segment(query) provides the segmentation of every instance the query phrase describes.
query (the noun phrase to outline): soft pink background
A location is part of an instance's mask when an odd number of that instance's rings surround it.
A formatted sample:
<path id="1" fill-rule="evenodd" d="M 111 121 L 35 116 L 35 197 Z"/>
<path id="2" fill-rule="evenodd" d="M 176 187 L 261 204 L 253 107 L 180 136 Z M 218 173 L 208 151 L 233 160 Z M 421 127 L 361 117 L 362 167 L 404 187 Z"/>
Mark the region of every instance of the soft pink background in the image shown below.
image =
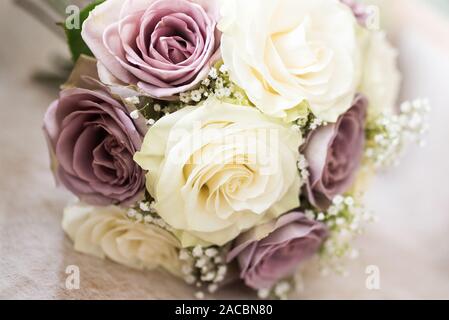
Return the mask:
<path id="1" fill-rule="evenodd" d="M 29 74 L 38 69 L 52 68 L 52 53 L 67 53 L 62 41 L 11 4 L 11 0 L 2 0 L 0 4 L 0 105 L 0 298 L 51 299 L 128 299 L 192 298 L 194 290 L 180 282 L 158 272 L 137 272 L 115 264 L 75 253 L 60 227 L 62 209 L 71 198 L 66 192 L 55 188 L 48 166 L 47 151 L 41 129 L 42 118 L 46 108 L 57 93 L 31 82 Z M 414 0 L 386 0 L 388 10 L 393 11 L 396 4 L 400 4 L 400 15 L 395 15 L 390 26 L 397 26 L 395 38 L 401 50 L 401 62 L 404 72 L 404 98 L 429 97 L 434 108 L 431 118 L 431 128 L 426 149 L 411 146 L 401 166 L 390 170 L 376 178 L 367 197 L 367 203 L 379 216 L 379 222 L 371 226 L 357 244 L 361 251 L 360 259 L 350 262 L 348 277 L 336 276 L 320 277 L 312 267 L 308 268 L 305 278 L 306 291 L 297 298 L 404 299 L 449 298 L 449 151 L 449 21 L 425 7 L 416 5 Z M 81 289 L 76 291 L 65 290 L 65 270 L 68 265 L 78 265 L 81 271 Z M 369 291 L 365 285 L 365 269 L 369 264 L 380 267 L 381 290 Z M 217 295 L 224 298 L 243 298 L 252 297 L 250 292 L 237 288 L 230 288 Z"/>

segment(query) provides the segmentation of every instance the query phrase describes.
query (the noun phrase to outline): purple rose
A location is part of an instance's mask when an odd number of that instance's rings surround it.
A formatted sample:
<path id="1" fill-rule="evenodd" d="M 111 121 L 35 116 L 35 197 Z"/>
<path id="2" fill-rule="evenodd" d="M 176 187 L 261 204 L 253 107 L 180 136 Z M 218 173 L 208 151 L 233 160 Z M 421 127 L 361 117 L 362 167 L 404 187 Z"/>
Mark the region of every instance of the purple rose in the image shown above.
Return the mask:
<path id="1" fill-rule="evenodd" d="M 292 212 L 280 217 L 278 220 L 257 227 L 240 236 L 235 242 L 233 248 L 227 256 L 229 262 L 237 257 L 241 272 L 240 276 L 244 281 L 246 285 L 254 289 L 269 289 L 278 281 L 293 275 L 300 264 L 317 253 L 327 236 L 327 230 L 324 224 L 307 219 L 303 213 L 299 212 Z"/>
<path id="2" fill-rule="evenodd" d="M 218 15 L 217 7 L 213 5 L 216 1 L 170 0 L 142 0 L 138 1 L 108 0 L 94 9 L 83 25 L 82 35 L 84 40 L 99 61 L 99 73 L 103 82 L 110 83 L 119 82 L 135 85 L 148 95 L 161 99 L 170 99 L 175 95 L 190 89 L 201 82 L 207 75 L 211 66 L 215 62 L 219 52 L 219 36 L 216 26 L 216 19 Z"/>
<path id="3" fill-rule="evenodd" d="M 311 204 L 323 210 L 327 208 L 334 197 L 347 191 L 353 183 L 362 158 L 365 140 L 365 127 L 368 101 L 363 95 L 357 95 L 350 110 L 341 116 L 336 123 L 321 127 L 311 133 L 304 151 L 304 153 L 309 165 L 310 179 L 306 186 L 308 198 Z"/>
<path id="4" fill-rule="evenodd" d="M 46 114 L 44 121 L 44 130 L 47 136 L 51 152 L 56 161 L 55 173 L 57 180 L 86 203 L 94 205 L 108 205 L 112 204 L 121 205 L 132 204 L 140 198 L 144 189 L 144 174 L 140 167 L 133 161 L 134 153 L 140 149 L 144 134 L 138 130 L 129 115 L 126 107 L 114 99 L 106 92 L 75 88 L 62 91 L 58 100 L 52 104 Z"/>

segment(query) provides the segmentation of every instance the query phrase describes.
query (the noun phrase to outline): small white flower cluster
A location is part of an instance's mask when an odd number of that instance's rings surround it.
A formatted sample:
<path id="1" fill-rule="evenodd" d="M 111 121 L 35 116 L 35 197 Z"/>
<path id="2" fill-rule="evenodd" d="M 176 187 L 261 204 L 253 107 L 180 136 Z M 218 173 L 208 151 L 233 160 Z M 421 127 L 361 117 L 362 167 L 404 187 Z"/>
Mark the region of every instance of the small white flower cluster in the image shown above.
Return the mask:
<path id="1" fill-rule="evenodd" d="M 167 224 L 163 219 L 158 216 L 155 209 L 155 205 L 154 201 L 152 202 L 147 201 L 143 201 L 138 203 L 135 207 L 128 209 L 127 214 L 127 218 L 137 223 L 152 224 L 157 226 L 170 232 L 174 231 L 172 227 Z"/>
<path id="2" fill-rule="evenodd" d="M 195 296 L 200 299 L 204 298 L 204 292 L 202 291 L 205 287 L 210 294 L 216 292 L 220 283 L 224 281 L 228 271 L 228 267 L 226 261 L 227 247 L 216 247 L 216 246 L 205 248 L 197 246 L 193 248 L 185 249 L 180 250 L 179 258 L 183 263 L 182 272 L 183 272 L 186 283 L 196 286 L 199 290 Z"/>
<path id="3" fill-rule="evenodd" d="M 137 108 L 131 112 L 130 112 L 129 116 L 134 120 L 138 120 L 140 117 L 140 112 L 139 108 L 140 102 L 140 98 L 137 96 L 133 96 L 124 99 L 125 104 L 132 108 Z"/>
<path id="4" fill-rule="evenodd" d="M 329 229 L 330 234 L 323 247 L 323 250 L 321 255 L 322 269 L 323 274 L 327 274 L 331 268 L 338 273 L 344 273 L 343 258 L 357 258 L 358 254 L 357 250 L 353 249 L 351 245 L 352 240 L 363 232 L 364 223 L 374 221 L 373 215 L 361 205 L 357 204 L 352 196 L 336 196 L 333 200 L 332 205 L 324 212 L 315 212 L 312 210 L 307 210 L 305 214 L 310 219 L 319 221 L 325 223 Z"/>
<path id="5" fill-rule="evenodd" d="M 212 67 L 207 78 L 203 80 L 198 88 L 184 92 L 180 94 L 180 101 L 165 101 L 155 100 L 147 97 L 143 97 L 136 96 L 127 98 L 123 101 L 130 107 L 136 109 L 130 112 L 130 117 L 135 120 L 139 119 L 142 114 L 147 120 L 147 125 L 151 126 L 155 124 L 157 120 L 164 116 L 177 111 L 188 105 L 195 105 L 205 100 L 212 95 L 219 99 L 229 99 L 243 105 L 248 105 L 249 103 L 243 91 L 239 89 L 230 81 L 228 71 L 224 64 L 218 68 Z"/>
<path id="6" fill-rule="evenodd" d="M 297 162 L 297 166 L 300 174 L 300 178 L 302 184 L 301 187 L 306 183 L 309 178 L 308 163 L 304 155 L 302 154 L 300 154 Z"/>
<path id="7" fill-rule="evenodd" d="M 308 131 L 308 124 L 310 123 L 311 119 L 312 116 L 308 107 L 307 107 L 305 112 L 295 121 L 294 122 L 294 126 L 299 128 L 304 134 L 307 129 Z"/>
<path id="8" fill-rule="evenodd" d="M 182 106 L 179 105 L 179 103 L 163 101 L 154 100 L 150 98 L 146 97 L 141 97 L 135 96 L 124 99 L 125 103 L 130 107 L 136 109 L 130 112 L 130 117 L 134 120 L 138 120 L 142 115 L 146 120 L 146 124 L 149 126 L 153 126 L 157 120 L 164 116 L 179 110 Z"/>
<path id="9" fill-rule="evenodd" d="M 328 123 L 322 120 L 323 119 L 317 118 L 315 117 L 308 125 L 308 129 L 311 131 L 315 130 L 319 127 L 322 126 L 326 126 L 327 124 Z"/>
<path id="10" fill-rule="evenodd" d="M 133 96 L 131 97 L 125 98 L 125 102 L 132 105 L 136 105 L 140 104 L 140 98 L 137 96 Z"/>
<path id="11" fill-rule="evenodd" d="M 234 100 L 238 103 L 243 105 L 248 104 L 245 94 L 240 90 L 230 81 L 227 67 L 223 64 L 217 69 L 216 67 L 212 67 L 207 78 L 203 80 L 198 88 L 180 94 L 180 101 L 187 105 L 192 104 L 196 104 L 206 99 L 211 96 L 214 96 L 219 99 L 229 99 Z"/>
<path id="12" fill-rule="evenodd" d="M 273 286 L 272 288 L 268 289 L 262 289 L 258 290 L 257 294 L 260 299 L 268 299 L 270 298 L 283 300 L 287 300 L 290 293 L 291 293 L 295 290 L 295 286 L 293 283 L 293 279 L 289 280 L 284 280 L 280 281 Z"/>
<path id="13" fill-rule="evenodd" d="M 425 143 L 423 137 L 428 130 L 427 116 L 430 111 L 430 105 L 427 99 L 418 99 L 411 102 L 406 102 L 401 105 L 401 110 L 400 114 L 396 115 L 385 113 L 368 122 L 367 129 L 367 145 L 365 153 L 366 159 L 374 164 L 375 168 L 380 168 L 399 164 L 399 158 L 404 148 L 408 142 L 416 143 L 423 147 Z"/>
<path id="14" fill-rule="evenodd" d="M 295 123 L 300 129 L 304 137 L 307 137 L 309 133 L 317 129 L 321 126 L 326 126 L 328 123 L 319 118 L 315 117 L 311 112 L 307 104 L 306 112 L 305 112 L 299 119 L 295 121 Z"/>

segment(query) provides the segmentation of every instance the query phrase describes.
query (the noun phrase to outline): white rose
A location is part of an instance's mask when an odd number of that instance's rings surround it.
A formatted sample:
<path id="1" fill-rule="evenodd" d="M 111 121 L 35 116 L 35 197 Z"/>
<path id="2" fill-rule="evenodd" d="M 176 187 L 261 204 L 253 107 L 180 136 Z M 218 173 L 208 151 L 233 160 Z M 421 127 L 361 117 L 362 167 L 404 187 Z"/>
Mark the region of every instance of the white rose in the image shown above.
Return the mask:
<path id="1" fill-rule="evenodd" d="M 157 212 L 169 225 L 180 231 L 179 236 L 183 245 L 209 244 L 222 245 L 236 238 L 241 232 L 263 223 L 299 206 L 300 179 L 297 167 L 298 150 L 302 140 L 300 132 L 291 128 L 284 123 L 265 116 L 255 108 L 232 105 L 210 98 L 202 106 L 185 108 L 158 121 L 147 133 L 141 151 L 135 155 L 135 161 L 148 171 L 147 180 L 147 189 L 155 199 Z"/>
<path id="2" fill-rule="evenodd" d="M 65 208 L 63 222 L 63 229 L 74 242 L 75 250 L 87 254 L 102 258 L 108 258 L 116 262 L 132 268 L 152 270 L 158 268 L 164 269 L 177 276 L 181 275 L 181 266 L 178 256 L 180 244 L 176 237 L 158 226 L 134 222 L 129 220 L 124 209 L 115 206 L 103 207 L 95 207 L 83 205 L 77 205 Z"/>
<path id="3" fill-rule="evenodd" d="M 330 122 L 336 121 L 338 117 L 350 108 L 360 79 L 360 57 L 356 33 L 357 23 L 350 9 L 336 0 L 225 0 L 222 7 L 222 19 L 219 24 L 219 29 L 223 32 L 221 48 L 224 61 L 230 71 L 231 78 L 245 90 L 250 100 L 264 113 L 290 121 L 298 117 L 298 108 L 304 107 L 301 103 L 307 101 L 312 112 L 321 119 Z"/>
<path id="4" fill-rule="evenodd" d="M 384 111 L 389 112 L 393 112 L 398 98 L 401 81 L 401 75 L 399 71 L 397 62 L 398 54 L 397 50 L 389 43 L 384 32 L 377 31 L 371 33 L 368 37 L 365 50 L 364 67 L 360 91 L 369 99 L 370 106 L 369 111 L 379 113 Z"/>

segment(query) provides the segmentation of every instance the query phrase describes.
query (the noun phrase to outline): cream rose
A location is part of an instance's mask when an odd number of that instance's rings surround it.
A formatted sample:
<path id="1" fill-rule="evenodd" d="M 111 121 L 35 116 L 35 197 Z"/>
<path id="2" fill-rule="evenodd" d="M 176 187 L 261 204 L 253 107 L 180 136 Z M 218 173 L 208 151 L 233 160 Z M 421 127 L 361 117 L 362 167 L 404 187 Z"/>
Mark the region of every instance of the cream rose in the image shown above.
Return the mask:
<path id="1" fill-rule="evenodd" d="M 225 0 L 222 7 L 222 19 L 219 24 L 219 29 L 223 32 L 221 48 L 224 61 L 230 71 L 231 78 L 245 90 L 250 100 L 264 113 L 290 121 L 296 118 L 305 101 L 309 103 L 311 111 L 318 117 L 329 122 L 335 122 L 339 116 L 350 108 L 360 79 L 360 56 L 356 33 L 357 23 L 353 14 L 347 6 L 336 0 Z"/>
<path id="2" fill-rule="evenodd" d="M 369 111 L 375 113 L 386 112 L 393 112 L 398 98 L 401 81 L 401 75 L 399 71 L 397 62 L 398 54 L 397 50 L 390 44 L 384 32 L 378 31 L 370 33 L 366 42 L 364 61 L 364 67 L 360 91 L 368 98 L 370 106 Z"/>
<path id="3" fill-rule="evenodd" d="M 148 171 L 147 180 L 147 189 L 155 199 L 157 212 L 169 225 L 180 231 L 179 236 L 184 246 L 203 244 L 223 245 L 237 237 L 240 233 L 268 220 L 275 218 L 288 211 L 299 206 L 300 180 L 296 163 L 299 155 L 298 149 L 302 141 L 300 132 L 289 127 L 282 122 L 265 116 L 255 108 L 232 105 L 211 98 L 199 107 L 187 107 L 158 121 L 147 133 L 141 151 L 136 154 L 135 161 Z"/>
<path id="4" fill-rule="evenodd" d="M 173 235 L 157 226 L 133 222 L 127 218 L 124 209 L 115 206 L 103 207 L 95 207 L 83 205 L 76 205 L 64 209 L 63 229 L 74 242 L 75 250 L 102 258 L 108 258 L 116 262 L 133 268 L 150 270 L 158 268 L 164 269 L 177 276 L 181 276 L 181 264 L 178 258 L 179 241 Z"/>

